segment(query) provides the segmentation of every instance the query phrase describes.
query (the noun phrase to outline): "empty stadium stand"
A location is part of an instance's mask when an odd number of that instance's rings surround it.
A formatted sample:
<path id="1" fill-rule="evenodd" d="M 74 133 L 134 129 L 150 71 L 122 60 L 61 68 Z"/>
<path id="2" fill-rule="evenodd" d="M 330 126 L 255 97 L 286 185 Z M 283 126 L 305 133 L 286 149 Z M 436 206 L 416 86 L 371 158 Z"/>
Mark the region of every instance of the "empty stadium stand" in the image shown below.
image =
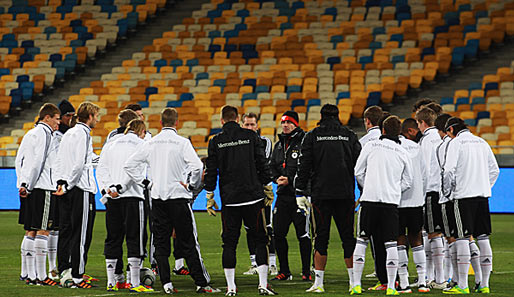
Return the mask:
<path id="1" fill-rule="evenodd" d="M 244 112 L 255 112 L 261 115 L 261 133 L 274 141 L 280 130 L 280 116 L 285 110 L 294 109 L 300 114 L 302 128 L 311 130 L 319 120 L 319 110 L 323 104 L 330 103 L 339 105 L 341 120 L 346 124 L 352 119 L 360 118 L 364 109 L 371 105 L 394 105 L 396 98 L 409 96 L 409 89 L 418 89 L 442 76 L 452 76 L 453 70 L 465 67 L 467 62 L 477 60 L 493 46 L 504 43 L 506 37 L 514 36 L 514 5 L 512 1 L 453 0 L 281 1 L 248 1 L 212 0 L 166 31 L 96 80 L 68 98 L 76 106 L 85 100 L 93 101 L 102 107 L 102 122 L 93 132 L 95 146 L 101 146 L 108 132 L 117 126 L 116 115 L 128 103 L 137 102 L 143 106 L 150 129 L 155 133 L 159 127 L 159 114 L 163 107 L 176 107 L 180 114 L 179 134 L 189 138 L 202 155 L 209 137 L 220 131 L 219 108 L 225 104 L 237 105 Z M 490 144 L 512 145 L 509 124 L 510 99 L 514 97 L 512 67 L 499 68 L 495 77 L 484 76 L 483 82 L 458 91 L 451 97 L 440 99 L 445 110 L 464 117 L 479 134 L 487 135 L 492 126 L 496 139 L 490 139 Z M 88 3 L 89 7 L 99 7 L 103 19 L 93 14 L 88 20 L 110 20 L 115 15 L 117 35 L 127 32 L 117 23 L 134 24 L 152 14 L 161 2 L 143 3 L 132 0 L 128 3 L 117 1 Z M 75 53 L 70 41 L 80 39 L 74 27 L 87 28 L 81 37 L 109 41 L 109 37 L 81 23 L 71 21 L 55 32 L 48 34 L 46 41 L 57 40 L 72 49 L 68 54 L 60 48 L 61 59 L 44 64 L 55 72 L 54 79 L 60 79 L 56 72 L 66 76 L 64 64 L 66 57 Z M 85 4 L 59 3 L 49 8 L 44 20 L 61 15 L 60 20 L 85 20 L 76 8 Z M 25 130 L 32 126 L 30 122 L 0 140 L 2 147 L 15 148 Z M 14 103 L 13 91 L 18 78 L 14 79 L 11 68 L 6 68 L 4 88 L 10 87 L 8 96 Z M 24 53 L 15 58 L 8 47 L 7 54 L 2 56 L 3 63 L 18 63 Z M 499 148 L 496 153 L 514 153 L 508 149 Z"/>

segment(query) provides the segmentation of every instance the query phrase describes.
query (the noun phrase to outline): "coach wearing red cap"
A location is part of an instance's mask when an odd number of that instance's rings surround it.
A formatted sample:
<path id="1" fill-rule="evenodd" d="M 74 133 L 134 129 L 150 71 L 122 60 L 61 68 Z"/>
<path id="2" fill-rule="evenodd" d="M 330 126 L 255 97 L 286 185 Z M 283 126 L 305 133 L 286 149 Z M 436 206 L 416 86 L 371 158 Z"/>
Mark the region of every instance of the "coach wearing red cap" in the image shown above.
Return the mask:
<path id="1" fill-rule="evenodd" d="M 293 181 L 297 171 L 297 163 L 300 151 L 301 144 L 304 137 L 305 133 L 299 126 L 299 119 L 298 114 L 294 111 L 286 111 L 281 118 L 281 124 L 283 132 L 278 136 L 279 140 L 274 147 L 271 160 L 271 165 L 273 176 L 273 180 L 278 184 L 277 193 L 277 201 L 275 205 L 274 216 L 274 226 L 275 244 L 280 266 L 280 270 L 278 275 L 272 280 L 292 280 L 292 275 L 289 268 L 288 257 L 288 252 L 287 233 L 292 222 L 294 224 L 299 244 L 302 263 L 302 278 L 306 281 L 310 281 L 310 262 L 312 245 L 309 233 L 309 213 L 300 211 L 296 203 L 295 190 L 293 186 Z"/>

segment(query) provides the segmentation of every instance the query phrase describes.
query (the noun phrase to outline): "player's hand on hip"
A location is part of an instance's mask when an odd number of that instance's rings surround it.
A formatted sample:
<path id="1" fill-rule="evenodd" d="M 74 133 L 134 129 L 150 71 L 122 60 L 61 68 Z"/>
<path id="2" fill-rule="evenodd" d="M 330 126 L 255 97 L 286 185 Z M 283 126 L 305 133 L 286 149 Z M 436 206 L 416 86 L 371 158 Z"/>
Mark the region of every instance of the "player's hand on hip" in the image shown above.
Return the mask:
<path id="1" fill-rule="evenodd" d="M 216 202 L 214 198 L 214 193 L 212 192 L 207 192 L 206 197 L 207 201 L 206 206 L 207 211 L 210 216 L 216 216 L 216 209 L 219 209 L 219 207 Z"/>
<path id="2" fill-rule="evenodd" d="M 20 187 L 19 192 L 19 196 L 22 198 L 27 198 L 29 193 L 27 189 L 24 187 Z"/>
<path id="3" fill-rule="evenodd" d="M 56 192 L 53 192 L 54 195 L 59 196 L 63 196 L 65 193 L 64 185 L 58 185 L 57 190 Z"/>
<path id="4" fill-rule="evenodd" d="M 141 185 L 145 190 L 149 190 L 149 191 L 151 190 L 153 186 L 153 182 L 147 179 L 144 179 L 141 184 Z"/>
<path id="5" fill-rule="evenodd" d="M 194 189 L 189 183 L 185 183 L 180 181 L 179 183 L 187 190 L 185 191 L 191 192 L 195 191 L 195 187 Z"/>

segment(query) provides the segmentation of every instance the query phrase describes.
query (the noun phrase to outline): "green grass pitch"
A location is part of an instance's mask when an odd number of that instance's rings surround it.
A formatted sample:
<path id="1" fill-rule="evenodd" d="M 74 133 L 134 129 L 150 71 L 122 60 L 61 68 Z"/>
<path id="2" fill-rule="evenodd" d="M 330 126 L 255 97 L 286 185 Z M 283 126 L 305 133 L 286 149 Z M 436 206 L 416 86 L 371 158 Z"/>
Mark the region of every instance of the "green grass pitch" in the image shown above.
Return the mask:
<path id="1" fill-rule="evenodd" d="M 29 286 L 18 280 L 20 272 L 20 245 L 23 233 L 21 226 L 17 225 L 18 212 L 0 212 L 0 223 L 2 227 L 0 243 L 0 296 L 135 296 L 127 291 L 109 292 L 105 291 L 106 279 L 105 264 L 103 254 L 103 245 L 105 237 L 105 212 L 97 212 L 92 244 L 86 269 L 87 273 L 100 279 L 97 289 L 72 289 Z M 514 215 L 492 215 L 493 233 L 491 237 L 494 256 L 493 273 L 491 277 L 491 290 L 493 296 L 514 296 L 514 227 Z M 213 281 L 213 285 L 219 287 L 224 291 L 226 287 L 221 261 L 220 216 L 214 217 L 208 217 L 206 213 L 195 213 L 202 255 Z M 342 255 L 341 243 L 335 229 L 332 228 L 328 262 L 325 277 L 325 296 L 333 296 L 348 295 L 348 278 Z M 292 281 L 273 283 L 274 289 L 282 296 L 295 296 L 307 294 L 304 290 L 310 287 L 310 283 L 302 282 L 300 276 L 300 260 L 297 242 L 294 235 L 293 226 L 289 233 L 290 261 L 291 269 L 294 277 Z M 238 252 L 238 261 L 236 271 L 236 282 L 238 286 L 239 296 L 257 296 L 258 277 L 241 275 L 249 267 L 249 260 L 244 231 L 242 231 Z M 196 296 L 194 284 L 188 276 L 172 276 L 173 285 L 179 290 L 178 296 Z M 368 252 L 365 274 L 372 272 L 372 259 L 369 254 L 369 247 Z M 363 287 L 367 288 L 375 283 L 377 279 L 363 279 Z M 158 279 L 155 286 L 156 292 L 151 295 L 164 295 Z M 363 296 L 372 296 L 385 295 L 385 292 L 364 292 Z M 409 269 L 412 281 L 416 274 L 415 270 L 411 265 Z M 432 291 L 428 295 L 444 295 L 439 291 Z M 470 276 L 470 284 L 474 283 L 473 276 Z M 411 296 L 418 296 L 423 294 L 415 293 Z M 145 266 L 149 267 L 148 261 Z M 215 295 L 224 296 L 220 293 Z"/>

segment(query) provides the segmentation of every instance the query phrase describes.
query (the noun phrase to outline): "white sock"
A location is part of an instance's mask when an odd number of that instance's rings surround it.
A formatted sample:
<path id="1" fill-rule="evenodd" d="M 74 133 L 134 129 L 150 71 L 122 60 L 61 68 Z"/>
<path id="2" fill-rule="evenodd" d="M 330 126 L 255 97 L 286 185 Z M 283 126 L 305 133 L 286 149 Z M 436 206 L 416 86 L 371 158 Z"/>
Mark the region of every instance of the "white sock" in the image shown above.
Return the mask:
<path id="1" fill-rule="evenodd" d="M 324 270 L 314 270 L 315 274 L 315 279 L 314 286 L 317 287 L 324 287 Z"/>
<path id="2" fill-rule="evenodd" d="M 132 257 L 128 259 L 128 264 L 130 268 L 131 283 L 132 287 L 136 287 L 140 285 L 140 273 L 141 265 L 140 267 L 141 260 L 140 258 Z"/>
<path id="3" fill-rule="evenodd" d="M 434 280 L 434 269 L 432 257 L 432 253 L 430 241 L 428 239 L 428 235 L 427 235 L 423 237 L 423 244 L 425 249 L 426 261 L 426 272 L 427 282 Z"/>
<path id="4" fill-rule="evenodd" d="M 266 288 L 268 280 L 267 281 L 268 271 L 268 265 L 264 264 L 257 267 L 257 269 L 259 277 L 259 287 L 261 287 Z"/>
<path id="5" fill-rule="evenodd" d="M 179 258 L 181 259 L 176 259 L 175 262 L 175 270 L 179 270 L 180 268 L 184 267 L 184 258 Z"/>
<path id="6" fill-rule="evenodd" d="M 401 288 L 405 288 L 409 287 L 408 272 L 408 259 L 406 247 L 405 245 L 399 245 L 398 247 L 397 245 L 399 263 L 398 264 L 398 273 L 400 281 L 400 286 Z"/>
<path id="7" fill-rule="evenodd" d="M 477 245 L 473 239 L 469 244 L 470 252 L 470 261 L 474 271 L 475 275 L 475 284 L 481 284 L 482 282 L 482 277 L 481 264 L 480 257 L 481 253 Z"/>
<path id="8" fill-rule="evenodd" d="M 489 280 L 492 269 L 493 254 L 492 250 L 488 236 L 478 236 L 478 244 L 480 247 L 481 254 L 480 256 L 480 260 L 482 276 L 482 280 L 481 287 L 489 287 Z"/>
<path id="9" fill-rule="evenodd" d="M 442 239 L 442 237 L 436 237 L 431 239 L 430 238 L 430 243 L 432 254 L 432 259 L 435 272 L 435 279 L 436 283 L 440 284 L 444 282 L 445 281 L 444 276 L 444 247 Z"/>
<path id="10" fill-rule="evenodd" d="M 236 290 L 235 277 L 235 268 L 225 268 L 224 271 L 227 284 L 227 290 L 231 291 L 235 291 Z"/>
<path id="11" fill-rule="evenodd" d="M 36 237 L 34 243 L 34 248 L 36 252 L 36 260 L 35 258 L 36 265 L 36 269 L 37 277 L 40 281 L 44 281 L 47 277 L 46 265 L 47 255 L 48 240 L 48 236 L 44 235 L 36 235 Z"/>
<path id="12" fill-rule="evenodd" d="M 252 266 L 256 267 L 257 265 L 256 260 L 256 256 L 254 255 L 250 255 L 251 266 Z"/>
<path id="13" fill-rule="evenodd" d="M 414 247 L 412 248 L 413 262 L 415 263 L 416 269 L 418 276 L 418 285 L 422 285 L 426 286 L 426 261 L 425 250 L 424 248 L 421 244 L 420 246 Z"/>
<path id="14" fill-rule="evenodd" d="M 127 264 L 126 275 L 126 281 L 129 285 L 131 282 L 131 276 L 130 265 Z"/>
<path id="15" fill-rule="evenodd" d="M 116 285 L 115 270 L 116 265 L 117 263 L 117 259 L 106 259 L 105 262 L 106 262 L 107 280 L 107 284 L 108 286 L 112 286 Z"/>
<path id="16" fill-rule="evenodd" d="M 26 255 L 27 251 L 26 250 L 27 236 L 24 236 L 22 241 L 21 244 L 20 250 L 21 254 L 21 272 L 20 276 L 22 277 L 26 277 L 27 275 L 27 270 Z"/>
<path id="17" fill-rule="evenodd" d="M 48 239 L 48 258 L 49 270 L 51 271 L 53 270 L 57 271 L 57 267 L 56 262 L 57 255 L 58 235 L 58 231 L 51 231 L 49 236 Z"/>
<path id="18" fill-rule="evenodd" d="M 356 244 L 353 255 L 353 286 L 360 286 L 361 284 L 361 279 L 364 268 L 366 251 L 368 242 L 368 240 L 363 240 L 365 239 L 358 238 Z"/>
<path id="19" fill-rule="evenodd" d="M 447 281 L 452 278 L 452 269 L 451 258 L 447 240 L 445 238 L 444 241 L 444 277 L 445 281 Z"/>
<path id="20" fill-rule="evenodd" d="M 386 268 L 388 280 L 388 288 L 395 289 L 395 282 L 398 269 L 398 254 L 397 243 L 396 241 L 393 241 L 389 242 L 385 242 L 386 254 L 387 252 L 386 259 Z"/>
<path id="21" fill-rule="evenodd" d="M 31 237 L 27 237 L 26 248 L 26 265 L 28 278 L 31 280 L 35 280 L 37 276 L 36 275 L 36 262 L 35 260 L 36 256 L 35 247 L 34 249 L 35 238 Z"/>
<path id="22" fill-rule="evenodd" d="M 458 283 L 458 275 L 457 256 L 457 250 L 455 242 L 449 244 L 449 249 L 451 258 L 452 270 L 452 281 Z"/>
<path id="23" fill-rule="evenodd" d="M 458 284 L 461 289 L 468 288 L 468 275 L 470 263 L 470 257 L 469 242 L 467 238 L 462 239 L 458 239 L 455 244 L 456 244 L 457 254 L 457 264 L 458 268 L 459 280 Z"/>
<path id="24" fill-rule="evenodd" d="M 270 252 L 269 257 L 269 265 L 272 266 L 276 266 L 276 254 L 271 254 Z"/>
<path id="25" fill-rule="evenodd" d="M 349 287 L 352 288 L 353 288 L 354 281 L 353 280 L 353 268 L 347 268 L 349 279 Z"/>

